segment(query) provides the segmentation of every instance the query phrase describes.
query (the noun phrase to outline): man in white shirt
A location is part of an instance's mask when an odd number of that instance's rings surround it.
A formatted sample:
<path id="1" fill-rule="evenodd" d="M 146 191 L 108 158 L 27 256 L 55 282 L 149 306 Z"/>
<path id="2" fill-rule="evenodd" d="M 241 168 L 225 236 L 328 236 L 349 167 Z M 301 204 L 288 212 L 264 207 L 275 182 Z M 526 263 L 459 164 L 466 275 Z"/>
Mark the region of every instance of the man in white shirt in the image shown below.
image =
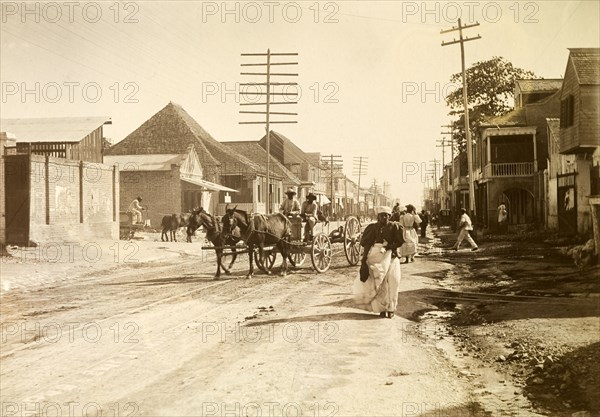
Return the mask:
<path id="1" fill-rule="evenodd" d="M 133 214 L 133 224 L 141 224 L 142 222 L 142 216 L 141 211 L 145 209 L 140 205 L 142 199 L 139 195 L 137 198 L 133 200 L 128 209 L 128 213 L 129 212 Z"/>
<path id="2" fill-rule="evenodd" d="M 458 211 L 461 215 L 459 223 L 459 230 L 457 239 L 456 243 L 453 248 L 456 252 L 460 245 L 465 238 L 472 248 L 471 250 L 474 251 L 478 250 L 478 246 L 472 238 L 469 233 L 469 231 L 473 230 L 471 218 L 466 214 L 466 209 L 462 208 Z"/>
<path id="3" fill-rule="evenodd" d="M 286 217 L 300 214 L 300 206 L 298 200 L 293 197 L 297 194 L 291 186 L 286 192 L 287 198 L 288 199 L 284 200 L 280 206 L 280 212 L 286 216 Z"/>

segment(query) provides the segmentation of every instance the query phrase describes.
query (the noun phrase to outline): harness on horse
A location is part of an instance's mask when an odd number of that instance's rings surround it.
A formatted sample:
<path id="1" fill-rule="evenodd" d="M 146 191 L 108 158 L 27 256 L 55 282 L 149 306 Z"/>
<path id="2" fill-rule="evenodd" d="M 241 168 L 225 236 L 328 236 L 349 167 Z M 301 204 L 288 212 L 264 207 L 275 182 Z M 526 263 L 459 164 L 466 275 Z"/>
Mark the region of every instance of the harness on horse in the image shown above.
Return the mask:
<path id="1" fill-rule="evenodd" d="M 242 232 L 241 227 L 237 226 L 240 230 L 240 237 L 235 237 L 231 232 L 231 230 L 224 231 L 223 233 L 227 238 L 232 237 L 243 240 L 244 242 L 248 242 L 252 236 L 257 235 L 269 236 L 277 241 L 272 244 L 276 244 L 280 242 L 283 242 L 289 245 L 293 244 L 287 239 L 290 236 L 287 233 L 283 236 L 276 235 L 269 230 L 269 223 L 267 215 L 257 213 L 249 214 L 244 212 L 246 220 L 248 226 L 245 232 Z M 267 231 L 256 230 L 255 225 L 255 218 L 261 218 L 263 223 L 267 225 Z M 279 212 L 274 215 L 280 214 Z"/>

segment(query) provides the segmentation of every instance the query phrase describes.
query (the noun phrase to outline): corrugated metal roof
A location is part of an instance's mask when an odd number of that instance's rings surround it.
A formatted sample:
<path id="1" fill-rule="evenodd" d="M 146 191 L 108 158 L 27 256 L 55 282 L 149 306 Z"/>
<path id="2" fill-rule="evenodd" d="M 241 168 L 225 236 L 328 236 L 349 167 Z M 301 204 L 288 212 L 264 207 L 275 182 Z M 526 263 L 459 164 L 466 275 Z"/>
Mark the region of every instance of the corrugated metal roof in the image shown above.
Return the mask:
<path id="1" fill-rule="evenodd" d="M 12 133 L 16 136 L 17 142 L 79 142 L 99 127 L 105 124 L 110 124 L 110 117 L 63 117 L 59 118 L 26 118 L 0 119 L 0 131 Z"/>
<path id="2" fill-rule="evenodd" d="M 104 164 L 111 165 L 118 165 L 120 171 L 170 171 L 172 164 L 179 165 L 186 155 L 176 154 L 147 154 L 145 155 L 104 155 Z"/>

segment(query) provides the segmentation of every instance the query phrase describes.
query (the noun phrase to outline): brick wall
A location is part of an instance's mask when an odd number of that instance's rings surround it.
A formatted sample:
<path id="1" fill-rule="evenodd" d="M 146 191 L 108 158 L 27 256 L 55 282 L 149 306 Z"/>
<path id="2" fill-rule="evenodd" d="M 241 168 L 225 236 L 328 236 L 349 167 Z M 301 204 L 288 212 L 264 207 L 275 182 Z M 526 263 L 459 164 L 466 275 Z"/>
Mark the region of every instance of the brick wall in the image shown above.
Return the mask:
<path id="1" fill-rule="evenodd" d="M 131 202 L 138 196 L 142 197 L 142 206 L 148 208 L 147 212 L 143 214 L 145 220 L 147 215 L 151 222 L 152 227 L 157 229 L 160 228 L 162 216 L 182 212 L 182 188 L 180 176 L 179 166 L 173 165 L 170 171 L 131 171 L 125 170 L 121 171 L 120 190 L 120 211 L 126 212 Z"/>
<path id="2" fill-rule="evenodd" d="M 118 239 L 119 227 L 119 219 L 117 211 L 119 194 L 119 173 L 110 166 L 97 163 L 80 163 L 57 158 L 46 158 L 36 155 L 31 155 L 30 222 L 30 240 L 37 242 L 87 240 L 98 238 L 109 239 Z"/>

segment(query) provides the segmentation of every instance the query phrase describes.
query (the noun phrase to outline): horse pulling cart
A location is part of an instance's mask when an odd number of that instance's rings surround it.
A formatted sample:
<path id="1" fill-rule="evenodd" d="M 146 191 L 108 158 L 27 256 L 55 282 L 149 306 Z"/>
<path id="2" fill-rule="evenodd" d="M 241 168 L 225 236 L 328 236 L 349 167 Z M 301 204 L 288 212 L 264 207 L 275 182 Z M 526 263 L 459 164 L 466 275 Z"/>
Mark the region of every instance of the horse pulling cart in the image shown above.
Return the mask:
<path id="1" fill-rule="evenodd" d="M 318 223 L 314 227 L 312 240 L 305 240 L 303 234 L 304 229 L 302 219 L 298 217 L 287 218 L 280 214 L 266 215 L 251 215 L 241 210 L 229 209 L 223 219 L 223 230 L 227 236 L 235 230 L 239 230 L 239 237 L 246 245 L 229 246 L 225 245 L 204 246 L 203 249 L 214 249 L 217 255 L 217 264 L 222 265 L 221 256 L 234 255 L 231 266 L 236 256 L 242 252 L 246 252 L 249 256 L 250 269 L 247 276 L 252 277 L 253 269 L 253 261 L 264 272 L 270 274 L 279 252 L 283 257 L 282 274 L 286 275 L 288 259 L 294 268 L 303 265 L 309 255 L 314 269 L 319 273 L 326 272 L 330 267 L 334 252 L 332 243 L 342 243 L 344 252 L 349 265 L 357 265 L 360 260 L 360 240 L 362 231 L 360 221 L 355 217 L 348 217 L 343 225 L 330 234 L 328 224 Z M 219 265 L 217 271 L 216 277 L 220 276 Z M 213 238 L 214 243 L 219 241 Z"/>

